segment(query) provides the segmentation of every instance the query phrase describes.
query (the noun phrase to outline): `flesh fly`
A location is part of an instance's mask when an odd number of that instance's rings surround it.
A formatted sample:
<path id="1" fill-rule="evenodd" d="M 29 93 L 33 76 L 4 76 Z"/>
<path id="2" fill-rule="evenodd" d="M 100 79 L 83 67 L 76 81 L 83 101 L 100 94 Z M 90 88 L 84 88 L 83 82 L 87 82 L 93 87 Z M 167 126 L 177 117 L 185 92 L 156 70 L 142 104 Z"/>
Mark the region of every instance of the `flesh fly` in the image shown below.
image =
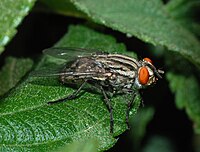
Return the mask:
<path id="1" fill-rule="evenodd" d="M 89 49 L 73 48 L 51 48 L 43 50 L 43 53 L 47 55 L 57 58 L 66 60 L 66 64 L 61 71 L 53 72 L 39 72 L 38 76 L 58 76 L 60 80 L 63 84 L 67 84 L 71 82 L 80 84 L 78 88 L 74 93 L 69 95 L 65 98 L 60 100 L 48 102 L 50 104 L 61 102 L 76 98 L 82 89 L 84 88 L 85 84 L 89 84 L 93 86 L 101 92 L 104 98 L 104 101 L 110 114 L 110 132 L 113 133 L 113 125 L 114 127 L 112 102 L 110 101 L 111 97 L 115 94 L 125 94 L 132 95 L 132 99 L 134 99 L 137 90 L 144 88 L 153 84 L 159 79 L 164 72 L 162 70 L 156 69 L 152 62 L 149 58 L 145 58 L 141 60 L 138 60 L 125 55 L 119 54 L 113 54 L 96 50 Z M 126 122 L 128 126 L 129 112 L 134 100 L 132 100 L 127 102 Z"/>

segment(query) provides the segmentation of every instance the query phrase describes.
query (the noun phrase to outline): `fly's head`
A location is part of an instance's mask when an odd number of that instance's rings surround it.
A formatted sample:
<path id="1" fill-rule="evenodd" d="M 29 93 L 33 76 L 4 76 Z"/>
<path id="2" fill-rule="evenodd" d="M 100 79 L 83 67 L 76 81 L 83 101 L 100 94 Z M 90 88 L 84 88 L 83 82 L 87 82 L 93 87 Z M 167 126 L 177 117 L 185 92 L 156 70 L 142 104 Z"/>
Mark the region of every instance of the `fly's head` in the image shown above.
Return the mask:
<path id="1" fill-rule="evenodd" d="M 162 78 L 161 74 L 165 73 L 164 72 L 164 71 L 157 69 L 156 68 L 153 64 L 152 60 L 148 58 L 144 58 L 143 60 L 139 61 L 141 66 L 140 66 L 138 70 L 137 77 L 135 80 L 135 87 L 141 89 L 156 83 L 156 81 L 160 78 Z"/>

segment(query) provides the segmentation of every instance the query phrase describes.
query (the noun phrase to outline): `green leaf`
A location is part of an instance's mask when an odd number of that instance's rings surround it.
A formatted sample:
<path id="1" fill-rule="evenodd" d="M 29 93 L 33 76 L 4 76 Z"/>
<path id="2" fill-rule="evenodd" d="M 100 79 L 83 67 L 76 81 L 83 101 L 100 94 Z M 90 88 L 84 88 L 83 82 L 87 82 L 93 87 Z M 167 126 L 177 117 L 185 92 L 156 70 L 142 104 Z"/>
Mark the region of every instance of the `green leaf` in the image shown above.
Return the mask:
<path id="1" fill-rule="evenodd" d="M 116 1 L 117 0 L 71 0 L 77 7 L 79 9 L 86 13 L 90 17 L 96 22 L 112 28 L 113 29 L 120 31 L 129 35 L 133 35 L 146 42 L 151 43 L 155 45 L 161 45 L 166 47 L 170 50 L 176 52 L 190 60 L 193 63 L 200 67 L 200 54 L 199 47 L 200 49 L 200 44 L 196 37 L 191 32 L 186 29 L 172 18 L 171 19 L 170 14 L 165 8 L 161 1 L 155 0 L 147 1 L 149 0 L 128 0 L 124 1 L 120 0 Z"/>
<path id="2" fill-rule="evenodd" d="M 33 6 L 35 2 L 35 0 L 1 0 L 0 3 L 0 53 L 3 51 L 4 47 L 12 38 L 16 33 L 16 28 L 21 22 L 23 18 L 27 15 L 29 11 Z"/>
<path id="3" fill-rule="evenodd" d="M 82 18 L 86 18 L 86 15 L 80 11 L 76 9 L 76 7 L 68 0 L 59 0 L 59 2 L 56 0 L 40 0 L 40 2 L 41 2 L 47 6 L 50 10 L 63 15 L 77 17 Z"/>
<path id="4" fill-rule="evenodd" d="M 24 58 L 18 59 L 13 57 L 9 57 L 6 59 L 6 63 L 0 72 L 0 95 L 2 95 L 15 86 L 21 79 L 31 68 L 33 64 L 32 60 L 28 59 L 22 59 Z"/>
<path id="5" fill-rule="evenodd" d="M 153 107 L 146 107 L 148 108 L 144 108 L 140 109 L 135 117 L 131 119 L 131 125 L 133 129 L 131 131 L 131 135 L 132 143 L 134 144 L 133 146 L 136 152 L 137 151 L 138 151 L 142 140 L 144 136 L 146 133 L 146 129 L 148 124 L 153 118 L 155 111 Z"/>
<path id="6" fill-rule="evenodd" d="M 169 1 L 165 7 L 170 13 L 171 17 L 175 18 L 173 19 L 177 21 L 181 24 L 181 25 L 189 30 L 198 36 L 200 36 L 200 25 L 197 21 L 196 18 L 198 18 L 199 11 L 200 7 L 200 1 L 196 0 L 189 0 L 191 1 L 185 0 L 171 0 L 173 1 Z"/>
<path id="7" fill-rule="evenodd" d="M 114 110 L 114 134 L 110 134 L 110 116 L 105 104 L 101 95 L 87 92 L 81 95 L 79 98 L 62 103 L 53 105 L 48 105 L 47 102 L 57 100 L 65 97 L 72 93 L 74 90 L 63 85 L 55 78 L 42 78 L 29 77 L 26 81 L 22 83 L 16 88 L 11 91 L 6 98 L 1 99 L 0 104 L 0 127 L 1 125 L 0 134 L 1 151 L 47 151 L 56 149 L 59 147 L 71 142 L 78 141 L 83 142 L 89 139 L 96 139 L 99 145 L 97 150 L 105 150 L 114 145 L 118 141 L 114 137 L 125 131 L 127 127 L 125 122 L 126 114 L 126 105 L 124 99 L 130 100 L 123 95 L 112 98 L 112 102 Z M 77 47 L 100 48 L 108 51 L 125 52 L 125 47 L 121 44 L 117 44 L 115 39 L 110 36 L 107 36 L 96 32 L 85 27 L 77 26 L 71 26 L 67 35 L 64 36 L 56 45 L 61 47 L 66 46 Z M 50 66 L 56 60 L 51 60 L 45 56 L 37 66 L 37 69 Z M 134 100 L 134 104 L 131 113 L 135 114 L 139 106 L 141 100 L 138 94 Z"/>
<path id="8" fill-rule="evenodd" d="M 58 152 L 97 152 L 97 147 L 98 143 L 93 139 L 93 141 L 91 138 L 90 140 L 82 142 L 74 142 L 68 145 L 67 145 L 59 150 Z"/>
<path id="9" fill-rule="evenodd" d="M 176 104 L 179 109 L 185 109 L 188 115 L 195 125 L 194 126 L 197 133 L 200 133 L 200 101 L 200 87 L 198 82 L 194 76 L 189 76 L 187 77 L 185 76 L 172 73 L 167 73 L 167 78 L 170 83 L 170 87 L 173 93 L 175 93 L 175 98 Z"/>
<path id="10" fill-rule="evenodd" d="M 143 148 L 142 152 L 162 152 L 160 151 L 165 152 L 174 152 L 176 151 L 175 148 L 168 138 L 161 136 L 155 136 L 151 137 L 147 143 L 147 145 Z"/>

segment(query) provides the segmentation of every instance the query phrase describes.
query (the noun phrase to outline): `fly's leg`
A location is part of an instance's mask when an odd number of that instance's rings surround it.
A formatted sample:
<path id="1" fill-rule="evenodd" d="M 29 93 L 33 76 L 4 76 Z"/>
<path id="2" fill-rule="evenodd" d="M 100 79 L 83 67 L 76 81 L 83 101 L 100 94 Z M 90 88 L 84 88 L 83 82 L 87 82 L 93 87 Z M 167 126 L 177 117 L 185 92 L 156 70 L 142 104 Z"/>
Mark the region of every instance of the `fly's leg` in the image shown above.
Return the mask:
<path id="1" fill-rule="evenodd" d="M 106 93 L 104 89 L 102 88 L 104 87 L 100 87 L 101 90 L 103 94 L 105 103 L 109 111 L 110 115 L 110 132 L 112 135 L 113 131 L 114 124 L 113 115 L 113 108 L 111 102 Z"/>
<path id="2" fill-rule="evenodd" d="M 64 102 L 68 100 L 70 100 L 75 99 L 80 92 L 86 83 L 87 81 L 86 79 L 80 86 L 77 90 L 70 95 L 64 98 L 54 101 L 47 102 L 49 103 L 47 104 L 52 104 Z"/>
<path id="3" fill-rule="evenodd" d="M 131 94 L 131 98 L 130 101 L 127 102 L 127 106 L 126 115 L 126 120 L 127 128 L 130 129 L 129 118 L 129 113 L 131 109 L 134 102 L 135 96 L 136 98 L 136 93 L 135 92 Z"/>

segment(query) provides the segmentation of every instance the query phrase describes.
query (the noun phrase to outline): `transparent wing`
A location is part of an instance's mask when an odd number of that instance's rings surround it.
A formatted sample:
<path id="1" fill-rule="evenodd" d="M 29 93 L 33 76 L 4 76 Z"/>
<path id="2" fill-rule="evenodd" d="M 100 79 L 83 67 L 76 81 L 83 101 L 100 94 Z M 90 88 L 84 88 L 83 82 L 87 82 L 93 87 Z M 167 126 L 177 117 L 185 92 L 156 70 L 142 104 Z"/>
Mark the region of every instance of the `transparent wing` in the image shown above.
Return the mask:
<path id="1" fill-rule="evenodd" d="M 34 77 L 55 77 L 59 76 L 63 74 L 63 72 L 53 69 L 41 69 L 43 70 L 39 70 L 31 72 L 29 76 Z"/>
<path id="2" fill-rule="evenodd" d="M 100 74 L 98 74 L 94 72 L 80 72 L 66 71 L 64 72 L 56 70 L 48 69 L 44 69 L 46 70 L 40 70 L 31 72 L 30 75 L 32 77 L 55 77 L 59 76 L 64 75 L 67 77 L 69 76 L 80 77 L 88 78 L 99 75 Z"/>
<path id="3" fill-rule="evenodd" d="M 67 77 L 71 76 L 73 77 L 90 78 L 95 76 L 99 76 L 105 74 L 103 73 L 97 73 L 94 71 L 77 72 L 75 71 L 63 71 L 63 68 L 53 68 L 51 69 L 44 69 L 33 71 L 28 75 L 31 77 L 58 77 L 64 75 Z"/>
<path id="4" fill-rule="evenodd" d="M 46 67 L 41 67 L 40 69 L 33 71 L 29 74 L 29 76 L 34 77 L 47 77 L 58 76 L 62 74 L 62 71 L 64 67 L 66 64 L 66 63 L 58 65 L 56 64 L 51 64 L 50 66 Z"/>
<path id="5" fill-rule="evenodd" d="M 43 50 L 43 53 L 51 56 L 56 58 L 68 60 L 72 60 L 78 57 L 89 56 L 93 55 L 91 54 L 96 54 L 98 51 L 98 53 L 103 51 L 99 50 L 91 49 L 79 48 L 65 47 L 61 48 L 57 47 L 52 47 L 54 48 L 50 48 Z"/>
<path id="6" fill-rule="evenodd" d="M 72 74 L 75 76 L 84 76 L 84 75 L 88 77 L 94 76 L 98 75 L 94 72 L 90 71 L 91 72 L 76 73 L 73 71 L 62 72 L 64 67 L 66 68 L 68 62 L 73 60 L 77 58 L 77 57 L 90 56 L 96 54 L 102 54 L 106 53 L 101 51 L 102 50 L 89 49 L 79 48 L 61 47 L 62 48 L 56 47 L 52 47 L 54 48 L 50 48 L 43 50 L 43 53 L 50 56 L 60 59 L 62 59 L 66 60 L 66 61 L 65 65 L 59 65 L 57 68 L 55 65 L 50 68 L 52 69 L 43 69 L 36 71 L 31 72 L 30 75 L 32 77 L 48 77 L 64 75 L 67 76 L 72 76 Z"/>

